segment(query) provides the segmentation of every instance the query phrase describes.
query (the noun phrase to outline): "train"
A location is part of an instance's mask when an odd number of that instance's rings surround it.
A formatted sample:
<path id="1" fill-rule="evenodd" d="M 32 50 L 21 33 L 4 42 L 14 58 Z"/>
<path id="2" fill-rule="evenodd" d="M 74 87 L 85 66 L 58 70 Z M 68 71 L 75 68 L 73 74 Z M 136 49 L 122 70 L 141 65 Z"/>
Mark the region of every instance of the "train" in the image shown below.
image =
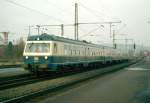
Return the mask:
<path id="1" fill-rule="evenodd" d="M 67 71 L 75 69 L 84 68 L 84 69 L 87 68 L 91 67 L 93 68 L 96 66 L 111 64 L 119 63 L 129 61 L 129 59 L 124 51 L 121 51 L 121 49 L 117 49 L 112 47 L 100 45 L 84 41 L 75 40 L 44 33 L 45 34 L 29 36 L 26 41 L 23 54 L 24 60 L 24 68 L 32 72 L 48 72 Z"/>

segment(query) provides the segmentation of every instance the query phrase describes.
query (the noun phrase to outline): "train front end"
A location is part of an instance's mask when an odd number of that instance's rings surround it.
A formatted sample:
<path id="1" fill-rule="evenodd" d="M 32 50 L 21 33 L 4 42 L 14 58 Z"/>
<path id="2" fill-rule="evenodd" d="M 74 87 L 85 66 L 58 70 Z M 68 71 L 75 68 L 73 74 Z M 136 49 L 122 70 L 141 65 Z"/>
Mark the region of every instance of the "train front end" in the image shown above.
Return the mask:
<path id="1" fill-rule="evenodd" d="M 51 60 L 50 61 L 51 57 L 50 59 L 51 51 L 50 53 L 51 49 L 51 41 L 44 41 L 36 40 L 38 41 L 33 40 L 35 41 L 27 41 L 25 46 L 23 55 L 24 57 L 24 68 L 32 72 L 37 72 L 48 71 L 48 64 L 50 64 Z"/>

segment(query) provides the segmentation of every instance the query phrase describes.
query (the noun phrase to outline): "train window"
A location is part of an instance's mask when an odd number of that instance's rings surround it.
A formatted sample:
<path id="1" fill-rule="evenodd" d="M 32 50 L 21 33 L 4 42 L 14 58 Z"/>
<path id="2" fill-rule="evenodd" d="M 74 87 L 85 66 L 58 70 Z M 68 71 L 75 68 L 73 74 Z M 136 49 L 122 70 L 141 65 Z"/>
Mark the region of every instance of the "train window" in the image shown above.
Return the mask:
<path id="1" fill-rule="evenodd" d="M 90 51 L 88 47 L 88 55 L 90 55 Z"/>
<path id="2" fill-rule="evenodd" d="M 64 45 L 64 55 L 68 55 L 68 50 L 69 50 L 67 45 Z"/>
<path id="3" fill-rule="evenodd" d="M 66 55 L 68 55 L 68 52 L 66 48 L 64 51 L 65 56 Z"/>
<path id="4" fill-rule="evenodd" d="M 69 55 L 71 55 L 71 48 L 69 48 L 69 49 L 68 52 L 69 50 Z"/>
<path id="5" fill-rule="evenodd" d="M 76 49 L 75 51 L 75 55 L 77 55 L 78 51 Z"/>
<path id="6" fill-rule="evenodd" d="M 86 55 L 87 52 L 85 47 L 85 49 L 85 57 L 87 54 Z"/>
<path id="7" fill-rule="evenodd" d="M 72 54 L 72 49 L 71 51 L 71 56 Z"/>
<path id="8" fill-rule="evenodd" d="M 57 53 L 57 45 L 58 44 L 54 43 L 54 53 Z"/>
<path id="9" fill-rule="evenodd" d="M 85 55 L 84 46 L 82 48 L 82 55 L 84 56 Z"/>
<path id="10" fill-rule="evenodd" d="M 74 50 L 74 54 L 76 55 L 76 50 Z"/>
<path id="11" fill-rule="evenodd" d="M 26 52 L 31 53 L 48 53 L 50 50 L 50 44 L 48 43 L 28 43 L 26 47 L 25 53 Z"/>

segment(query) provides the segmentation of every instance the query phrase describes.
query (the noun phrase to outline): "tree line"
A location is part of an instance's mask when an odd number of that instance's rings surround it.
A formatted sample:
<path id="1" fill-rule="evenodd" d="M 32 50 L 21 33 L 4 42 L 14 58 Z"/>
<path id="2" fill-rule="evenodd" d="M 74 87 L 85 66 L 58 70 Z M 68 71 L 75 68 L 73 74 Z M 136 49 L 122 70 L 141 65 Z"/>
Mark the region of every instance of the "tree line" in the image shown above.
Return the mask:
<path id="1" fill-rule="evenodd" d="M 7 61 L 5 62 L 10 61 L 22 61 L 23 57 L 22 55 L 23 55 L 24 44 L 25 44 L 22 38 L 21 37 L 17 44 L 13 44 L 11 41 L 6 45 L 0 45 L 0 61 L 2 62 L 5 61 L 3 62 Z"/>

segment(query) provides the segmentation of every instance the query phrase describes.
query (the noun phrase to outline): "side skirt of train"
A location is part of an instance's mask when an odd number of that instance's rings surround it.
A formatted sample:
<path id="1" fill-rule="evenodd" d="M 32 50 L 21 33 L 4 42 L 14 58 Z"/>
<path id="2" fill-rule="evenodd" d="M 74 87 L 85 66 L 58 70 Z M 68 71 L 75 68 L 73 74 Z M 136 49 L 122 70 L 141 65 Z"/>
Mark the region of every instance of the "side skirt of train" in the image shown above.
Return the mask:
<path id="1" fill-rule="evenodd" d="M 48 61 L 44 61 L 44 57 L 38 57 L 40 60 L 39 62 L 38 60 L 36 61 L 35 59 L 34 63 L 30 62 L 34 59 L 34 57 L 30 57 L 30 59 L 29 57 L 27 62 L 25 59 L 25 63 L 27 64 L 24 65 L 25 69 L 26 69 L 32 72 L 49 72 L 47 71 L 54 72 L 65 72 L 79 70 L 94 69 L 102 67 L 114 65 L 114 64 L 118 64 L 130 61 L 127 59 L 119 59 L 113 60 L 109 58 L 101 57 L 103 59 L 99 60 L 95 61 L 97 60 L 90 61 L 92 60 L 86 61 L 77 61 L 76 62 L 77 58 L 71 58 L 75 60 L 74 61 L 69 59 L 69 60 L 67 58 L 67 61 L 69 61 L 71 62 L 61 62 L 66 60 L 64 57 L 50 57 L 46 60 Z M 56 59 L 51 59 L 54 58 Z M 43 62 L 42 59 L 43 58 Z M 53 64 L 52 62 L 53 60 Z"/>

